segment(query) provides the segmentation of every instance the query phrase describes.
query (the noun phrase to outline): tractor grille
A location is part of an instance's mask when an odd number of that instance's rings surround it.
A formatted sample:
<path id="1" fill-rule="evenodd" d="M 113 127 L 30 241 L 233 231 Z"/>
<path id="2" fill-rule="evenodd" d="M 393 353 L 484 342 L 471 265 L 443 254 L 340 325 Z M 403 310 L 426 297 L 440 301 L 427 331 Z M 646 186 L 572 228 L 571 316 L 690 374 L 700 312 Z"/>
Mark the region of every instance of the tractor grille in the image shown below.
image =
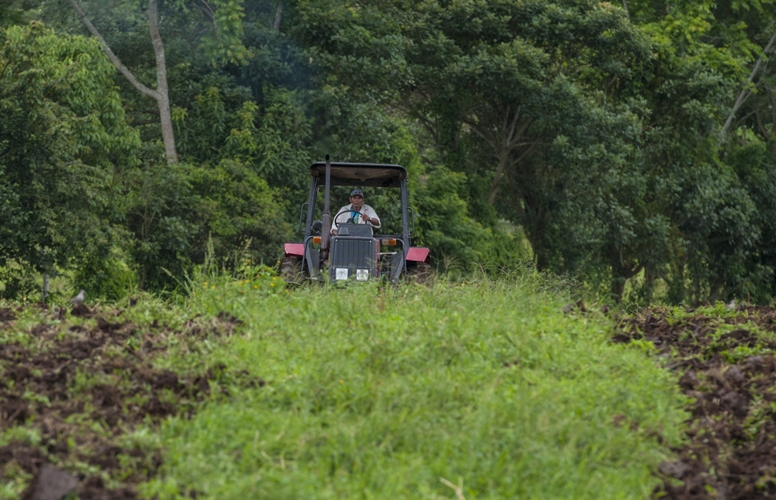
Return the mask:
<path id="1" fill-rule="evenodd" d="M 340 238 L 334 237 L 332 244 L 332 253 L 330 263 L 330 268 L 347 268 L 350 270 L 349 274 L 353 274 L 355 269 L 371 269 L 374 267 L 375 251 L 375 246 L 374 239 L 368 238 Z"/>

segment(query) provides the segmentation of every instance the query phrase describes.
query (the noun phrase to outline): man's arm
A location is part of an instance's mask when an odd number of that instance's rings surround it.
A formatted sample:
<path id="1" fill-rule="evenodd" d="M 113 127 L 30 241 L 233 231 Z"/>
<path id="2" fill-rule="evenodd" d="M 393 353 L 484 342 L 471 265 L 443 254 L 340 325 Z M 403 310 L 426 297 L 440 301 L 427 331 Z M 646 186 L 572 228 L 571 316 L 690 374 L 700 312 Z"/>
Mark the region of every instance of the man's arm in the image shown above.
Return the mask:
<path id="1" fill-rule="evenodd" d="M 381 228 L 381 221 L 372 207 L 367 206 L 362 207 L 362 212 L 366 221 L 376 228 Z"/>
<path id="2" fill-rule="evenodd" d="M 345 222 L 341 220 L 346 215 L 341 213 L 349 207 L 347 206 L 343 206 L 345 207 L 340 208 L 338 212 L 335 213 L 335 215 L 339 214 L 339 216 L 332 219 L 331 234 L 336 235 L 337 235 L 338 231 L 335 222 L 337 223 L 341 223 Z"/>
<path id="3" fill-rule="evenodd" d="M 335 221 L 336 223 L 336 218 L 335 216 L 332 220 L 330 231 L 331 234 L 336 235 L 337 233 L 337 231 L 335 227 L 336 226 Z"/>

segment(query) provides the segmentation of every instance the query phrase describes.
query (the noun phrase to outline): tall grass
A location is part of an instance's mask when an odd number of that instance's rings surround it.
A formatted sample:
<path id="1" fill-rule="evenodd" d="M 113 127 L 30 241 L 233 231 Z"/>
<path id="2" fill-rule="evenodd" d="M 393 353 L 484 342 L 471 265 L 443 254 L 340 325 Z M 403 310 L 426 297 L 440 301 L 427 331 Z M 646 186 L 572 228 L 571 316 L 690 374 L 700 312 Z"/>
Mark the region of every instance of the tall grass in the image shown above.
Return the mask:
<path id="1" fill-rule="evenodd" d="M 248 370 L 268 383 L 210 402 L 190 420 L 179 418 L 168 421 L 162 430 L 166 451 L 162 476 L 143 487 L 144 494 L 170 500 L 196 491 L 201 499 L 398 498 L 647 498 L 657 482 L 652 473 L 668 452 L 662 445 L 678 444 L 684 414 L 673 377 L 640 351 L 609 343 L 605 320 L 562 315 L 563 285 L 541 275 L 526 274 L 495 281 L 439 282 L 432 286 L 379 287 L 375 285 L 287 289 L 269 274 L 242 281 L 197 276 L 191 289 L 190 306 L 204 315 L 227 311 L 246 322 L 241 334 L 212 352 L 210 361 Z"/>

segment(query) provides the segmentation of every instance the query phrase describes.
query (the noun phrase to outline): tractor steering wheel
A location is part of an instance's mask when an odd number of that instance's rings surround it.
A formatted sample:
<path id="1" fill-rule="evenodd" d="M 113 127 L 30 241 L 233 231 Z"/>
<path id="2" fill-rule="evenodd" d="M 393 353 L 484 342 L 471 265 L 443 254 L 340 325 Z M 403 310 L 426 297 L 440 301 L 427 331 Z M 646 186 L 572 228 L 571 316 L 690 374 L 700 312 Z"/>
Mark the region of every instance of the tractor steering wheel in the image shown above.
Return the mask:
<path id="1" fill-rule="evenodd" d="M 336 214 L 333 220 L 334 227 L 338 230 L 339 226 L 337 219 L 339 215 L 350 212 L 354 212 L 351 210 L 344 210 Z M 364 215 L 359 212 L 355 212 L 356 215 Z"/>

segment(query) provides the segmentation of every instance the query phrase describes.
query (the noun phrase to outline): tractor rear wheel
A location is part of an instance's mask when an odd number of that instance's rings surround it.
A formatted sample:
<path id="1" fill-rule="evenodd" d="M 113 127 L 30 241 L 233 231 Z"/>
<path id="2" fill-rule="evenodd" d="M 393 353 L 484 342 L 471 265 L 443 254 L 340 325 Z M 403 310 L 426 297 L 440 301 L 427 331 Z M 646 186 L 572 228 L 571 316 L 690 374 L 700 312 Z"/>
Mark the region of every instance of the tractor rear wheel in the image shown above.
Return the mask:
<path id="1" fill-rule="evenodd" d="M 412 263 L 407 266 L 407 279 L 412 282 L 419 283 L 427 283 L 432 279 L 433 271 L 431 265 L 425 262 L 418 262 L 416 263 Z"/>
<path id="2" fill-rule="evenodd" d="M 280 269 L 280 276 L 286 283 L 293 284 L 297 284 L 301 282 L 303 278 L 302 267 L 302 259 L 297 256 L 288 256 L 283 258 Z"/>

